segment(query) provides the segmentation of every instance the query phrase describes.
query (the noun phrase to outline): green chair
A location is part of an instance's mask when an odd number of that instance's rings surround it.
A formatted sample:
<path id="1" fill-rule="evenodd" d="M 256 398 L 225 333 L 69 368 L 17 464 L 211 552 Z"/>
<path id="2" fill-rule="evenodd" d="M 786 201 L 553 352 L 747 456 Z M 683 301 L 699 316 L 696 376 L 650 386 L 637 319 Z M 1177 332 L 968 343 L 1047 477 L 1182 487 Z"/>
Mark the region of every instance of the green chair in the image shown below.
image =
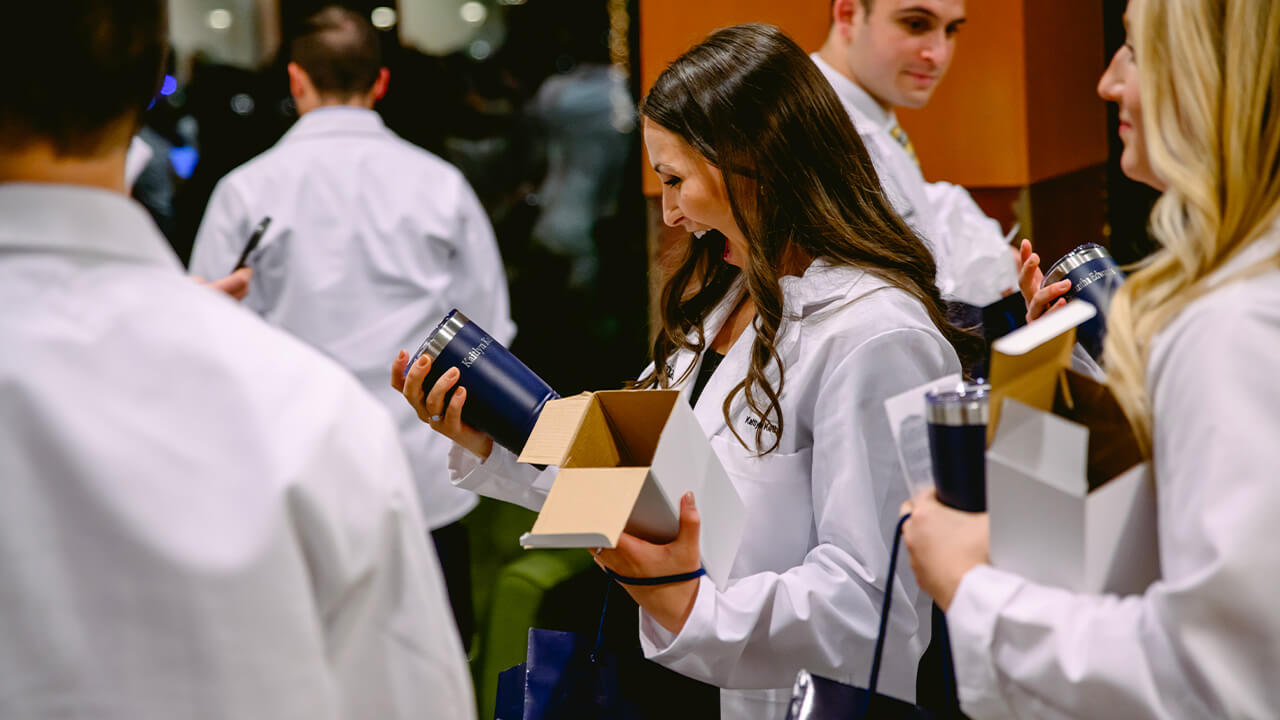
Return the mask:
<path id="1" fill-rule="evenodd" d="M 482 497 L 481 504 L 466 517 L 472 548 L 473 597 L 477 609 L 476 618 L 477 634 L 472 643 L 471 666 L 480 720 L 493 718 L 499 672 L 525 661 L 529 628 L 537 625 L 544 596 L 557 585 L 592 567 L 591 555 L 582 550 L 523 550 L 518 543 L 518 537 L 532 527 L 536 514 L 523 508 Z"/>

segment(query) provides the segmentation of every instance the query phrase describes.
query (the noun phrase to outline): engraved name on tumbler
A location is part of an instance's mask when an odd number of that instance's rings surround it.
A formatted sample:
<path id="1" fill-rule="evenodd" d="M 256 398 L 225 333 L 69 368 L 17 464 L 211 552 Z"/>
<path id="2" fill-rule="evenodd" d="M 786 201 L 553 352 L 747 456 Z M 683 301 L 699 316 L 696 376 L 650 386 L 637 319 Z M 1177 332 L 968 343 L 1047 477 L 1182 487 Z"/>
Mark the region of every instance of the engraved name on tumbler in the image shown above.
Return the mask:
<path id="1" fill-rule="evenodd" d="M 455 309 L 446 315 L 421 345 L 412 362 L 425 353 L 433 360 L 423 384 L 425 394 L 451 366 L 459 369 L 459 380 L 444 400 L 446 408 L 458 386 L 467 389 L 467 399 L 462 410 L 463 422 L 490 435 L 499 444 L 517 454 L 521 452 L 545 403 L 560 396 L 493 337 Z"/>

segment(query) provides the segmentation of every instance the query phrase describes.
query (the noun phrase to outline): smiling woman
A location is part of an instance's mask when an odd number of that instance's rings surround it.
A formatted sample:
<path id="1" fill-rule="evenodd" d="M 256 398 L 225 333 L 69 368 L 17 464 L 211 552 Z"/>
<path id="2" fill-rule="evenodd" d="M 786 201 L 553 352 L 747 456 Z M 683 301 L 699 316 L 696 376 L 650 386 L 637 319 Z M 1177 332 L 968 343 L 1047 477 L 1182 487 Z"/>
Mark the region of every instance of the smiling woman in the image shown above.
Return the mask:
<path id="1" fill-rule="evenodd" d="M 722 257 L 729 264 L 741 268 L 746 262 L 746 240 L 733 217 L 722 173 L 704 157 L 698 154 L 677 135 L 645 118 L 643 125 L 644 140 L 655 170 L 662 181 L 662 206 L 664 223 L 673 227 L 678 226 L 691 233 L 702 233 L 718 228 L 725 239 Z"/>
<path id="2" fill-rule="evenodd" d="M 784 715 L 795 675 L 802 668 L 848 682 L 867 682 L 881 603 L 886 593 L 897 595 L 880 678 L 882 692 L 912 701 L 917 662 L 929 638 L 929 603 L 908 577 L 885 583 L 897 506 L 907 494 L 883 406 L 886 398 L 961 369 L 956 349 L 976 349 L 979 343 L 944 321 L 932 257 L 921 240 L 891 208 L 850 119 L 823 75 L 796 44 L 770 25 L 743 25 L 717 31 L 664 70 L 642 105 L 647 149 L 663 185 L 664 221 L 690 231 L 684 260 L 667 280 L 662 296 L 662 326 L 652 349 L 654 362 L 636 384 L 638 388 L 680 388 L 743 501 L 747 532 L 722 587 L 706 578 L 624 586 L 641 607 L 640 641 L 646 657 L 679 673 L 721 688 L 720 707 L 725 718 L 776 718 Z M 444 416 L 432 426 L 457 441 L 451 465 L 457 485 L 537 508 L 551 483 L 459 419 L 464 393 L 443 404 L 453 381 L 448 375 L 423 395 L 426 366 L 414 366 L 402 382 L 403 356 L 393 370 L 393 381 L 422 417 Z M 654 545 L 629 535 L 596 556 L 597 563 L 629 578 L 685 577 L 698 566 L 699 497 L 682 501 L 679 536 L 668 545 Z"/>
<path id="3" fill-rule="evenodd" d="M 1101 97 L 1120 104 L 1125 173 L 1164 192 L 1151 215 L 1152 233 L 1164 247 L 1123 285 L 1112 302 L 1103 359 L 1107 380 L 1149 458 L 1159 499 L 1158 536 L 1162 576 L 1139 596 L 1119 597 L 1066 592 L 988 565 L 985 517 L 946 509 L 927 493 L 917 497 L 903 531 L 917 578 L 947 611 L 962 705 L 974 717 L 1139 718 L 1280 717 L 1280 686 L 1274 681 L 1280 648 L 1280 619 L 1275 610 L 1275 579 L 1280 573 L 1275 524 L 1280 511 L 1280 486 L 1275 480 L 1280 458 L 1280 385 L 1273 370 L 1280 347 L 1280 174 L 1280 5 L 1271 0 L 1130 0 L 1131 35 L 1098 84 Z"/>

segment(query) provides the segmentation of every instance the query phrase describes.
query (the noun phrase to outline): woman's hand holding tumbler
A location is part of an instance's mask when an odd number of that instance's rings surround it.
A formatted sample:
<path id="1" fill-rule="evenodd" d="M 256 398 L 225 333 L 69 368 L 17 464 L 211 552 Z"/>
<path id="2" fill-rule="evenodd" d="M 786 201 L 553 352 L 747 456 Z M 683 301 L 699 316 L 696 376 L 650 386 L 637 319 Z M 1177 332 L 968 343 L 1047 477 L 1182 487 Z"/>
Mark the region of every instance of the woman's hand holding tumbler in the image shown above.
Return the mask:
<path id="1" fill-rule="evenodd" d="M 460 374 L 456 367 L 448 370 L 438 379 L 429 392 L 423 393 L 423 384 L 432 363 L 431 357 L 426 352 L 405 372 L 410 355 L 402 349 L 394 361 L 391 374 L 391 384 L 394 389 L 402 393 L 422 421 L 428 423 L 435 431 L 444 435 L 483 460 L 488 458 L 493 448 L 493 439 L 489 435 L 469 426 L 462 421 L 462 409 L 466 401 L 467 392 L 465 387 L 458 387 L 446 407 L 445 400 L 448 393 L 458 382 Z"/>

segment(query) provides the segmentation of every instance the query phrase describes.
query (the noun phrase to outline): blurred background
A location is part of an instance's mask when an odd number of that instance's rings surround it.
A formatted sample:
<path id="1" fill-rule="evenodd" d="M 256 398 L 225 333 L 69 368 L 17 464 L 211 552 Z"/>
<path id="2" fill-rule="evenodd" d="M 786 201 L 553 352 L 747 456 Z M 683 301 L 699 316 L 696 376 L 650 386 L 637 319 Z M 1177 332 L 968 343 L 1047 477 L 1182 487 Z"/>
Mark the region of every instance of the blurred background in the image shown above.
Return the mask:
<path id="1" fill-rule="evenodd" d="M 619 385 L 640 371 L 646 352 L 647 266 L 644 206 L 640 185 L 631 48 L 635 43 L 635 0 L 465 0 L 357 0 L 339 3 L 368 15 L 379 30 L 392 82 L 378 109 L 390 130 L 457 165 L 475 189 L 492 221 L 509 273 L 513 314 L 520 331 L 512 349 L 563 394 Z M 149 207 L 181 258 L 186 260 L 212 188 L 223 175 L 273 145 L 297 118 L 288 90 L 285 53 L 279 53 L 305 18 L 330 3 L 322 0 L 170 0 L 173 57 L 163 93 L 147 115 L 145 138 L 168 164 L 171 200 L 164 201 L 165 183 L 142 178 L 134 194 Z"/>
<path id="2" fill-rule="evenodd" d="M 169 0 L 173 52 L 161 95 L 146 115 L 143 137 L 155 153 L 134 190 L 185 262 L 212 188 L 223 175 L 273 145 L 296 119 L 281 52 L 303 19 L 328 4 L 340 4 L 368 15 L 381 34 L 391 87 L 377 108 L 392 131 L 457 165 L 475 189 L 492 221 L 509 275 L 512 314 L 520 330 L 511 349 L 563 395 L 622 386 L 648 363 L 651 308 L 664 264 L 687 238 L 661 224 L 659 187 L 641 149 L 634 107 L 642 93 L 669 61 L 714 28 L 752 20 L 778 24 L 810 52 L 820 47 L 829 26 L 830 0 L 344 0 Z M 968 17 L 950 73 L 926 109 L 900 113 L 929 181 L 944 180 L 967 186 L 987 214 L 1032 240 L 1047 263 L 1084 241 L 1107 244 L 1121 263 L 1138 261 L 1152 250 L 1144 228 L 1154 192 L 1122 177 L 1115 114 L 1094 93 L 1099 75 L 1123 39 L 1124 0 L 968 0 Z M 520 551 L 515 539 L 532 525 L 532 513 L 487 500 L 466 519 L 472 536 L 478 628 L 471 653 L 482 717 L 491 717 L 497 672 L 523 660 L 526 631 L 531 625 L 593 632 L 604 584 L 585 552 Z"/>

